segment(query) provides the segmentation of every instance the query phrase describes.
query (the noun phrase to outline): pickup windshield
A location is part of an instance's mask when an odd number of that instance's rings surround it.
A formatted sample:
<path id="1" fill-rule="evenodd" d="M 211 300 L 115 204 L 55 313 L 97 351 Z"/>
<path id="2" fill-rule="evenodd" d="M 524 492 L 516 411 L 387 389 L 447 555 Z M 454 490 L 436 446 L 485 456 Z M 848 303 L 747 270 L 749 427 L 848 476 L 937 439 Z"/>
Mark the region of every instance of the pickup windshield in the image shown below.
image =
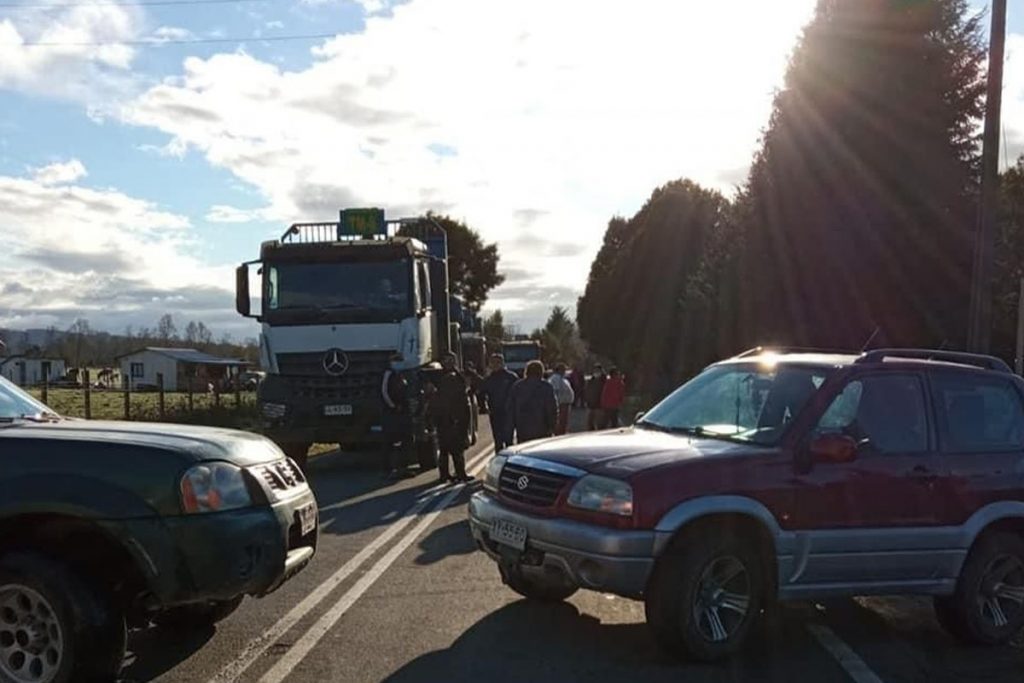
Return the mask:
<path id="1" fill-rule="evenodd" d="M 0 421 L 9 421 L 19 419 L 38 419 L 43 418 L 48 419 L 57 418 L 56 414 L 44 404 L 36 400 L 5 378 L 0 377 Z"/>
<path id="2" fill-rule="evenodd" d="M 366 322 L 397 321 L 415 314 L 411 292 L 412 269 L 410 260 L 326 263 L 293 263 L 271 264 L 266 265 L 264 313 L 271 320 Z"/>
<path id="3" fill-rule="evenodd" d="M 787 427 L 820 388 L 832 370 L 824 367 L 751 364 L 731 364 L 712 367 L 678 389 L 649 411 L 639 423 L 639 427 L 709 438 L 716 438 L 771 445 L 779 440 Z"/>

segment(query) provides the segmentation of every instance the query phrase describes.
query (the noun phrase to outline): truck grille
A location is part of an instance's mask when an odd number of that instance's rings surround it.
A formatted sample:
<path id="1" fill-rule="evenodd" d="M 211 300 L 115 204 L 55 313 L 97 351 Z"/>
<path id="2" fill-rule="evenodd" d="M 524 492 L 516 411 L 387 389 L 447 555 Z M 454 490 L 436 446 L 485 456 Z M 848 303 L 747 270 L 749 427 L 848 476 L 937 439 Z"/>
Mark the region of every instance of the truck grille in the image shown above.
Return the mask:
<path id="1" fill-rule="evenodd" d="M 566 484 L 572 477 L 508 463 L 503 468 L 500 476 L 499 487 L 499 493 L 504 497 L 514 502 L 537 507 L 549 507 L 553 505 Z"/>
<path id="2" fill-rule="evenodd" d="M 300 470 L 292 464 L 290 460 L 285 459 L 274 463 L 259 466 L 253 469 L 256 475 L 266 482 L 270 489 L 274 491 L 286 491 L 305 483 L 306 479 Z"/>
<path id="3" fill-rule="evenodd" d="M 394 354 L 396 350 L 382 350 L 378 351 L 359 351 L 345 352 L 349 362 L 347 372 L 337 377 L 328 374 L 324 367 L 324 359 L 326 351 L 294 353 L 280 353 L 276 355 L 279 373 L 288 376 L 319 377 L 327 377 L 333 379 L 339 379 L 350 376 L 357 376 L 372 374 L 378 377 L 387 369 L 390 356 Z"/>
<path id="4" fill-rule="evenodd" d="M 279 380 L 287 385 L 289 396 L 323 402 L 335 401 L 343 402 L 380 397 L 381 380 L 393 350 L 347 352 L 349 366 L 345 373 L 338 376 L 329 376 L 323 366 L 324 352 L 304 353 L 287 353 L 277 354 Z"/>

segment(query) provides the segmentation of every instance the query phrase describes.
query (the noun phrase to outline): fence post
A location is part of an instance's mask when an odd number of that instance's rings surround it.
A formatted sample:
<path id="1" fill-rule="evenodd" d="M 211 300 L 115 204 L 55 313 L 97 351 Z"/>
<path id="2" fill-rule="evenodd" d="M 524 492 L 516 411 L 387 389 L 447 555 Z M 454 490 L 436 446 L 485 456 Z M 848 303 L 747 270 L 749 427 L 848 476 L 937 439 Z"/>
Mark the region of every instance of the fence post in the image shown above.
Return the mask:
<path id="1" fill-rule="evenodd" d="M 214 407 L 220 409 L 220 391 L 218 387 L 214 383 Z"/>
<path id="2" fill-rule="evenodd" d="M 235 404 L 236 411 L 241 411 L 241 396 L 240 373 L 240 367 L 234 367 L 234 382 Z"/>
<path id="3" fill-rule="evenodd" d="M 188 381 L 187 401 L 188 411 L 190 413 L 194 412 L 194 378 L 190 377 Z"/>
<path id="4" fill-rule="evenodd" d="M 90 371 L 86 368 L 83 372 L 84 396 L 84 415 L 85 419 L 91 419 L 91 384 Z"/>
<path id="5" fill-rule="evenodd" d="M 164 419 L 165 413 L 165 403 L 164 380 L 163 373 L 158 373 L 156 374 L 159 396 L 159 416 L 161 420 Z"/>
<path id="6" fill-rule="evenodd" d="M 130 405 L 131 383 L 131 379 L 129 375 L 123 375 L 122 380 L 124 391 L 123 399 L 124 405 L 124 420 L 130 420 Z"/>
<path id="7" fill-rule="evenodd" d="M 45 373 L 43 378 L 42 395 L 42 402 L 48 405 L 48 400 L 49 378 L 48 373 Z"/>

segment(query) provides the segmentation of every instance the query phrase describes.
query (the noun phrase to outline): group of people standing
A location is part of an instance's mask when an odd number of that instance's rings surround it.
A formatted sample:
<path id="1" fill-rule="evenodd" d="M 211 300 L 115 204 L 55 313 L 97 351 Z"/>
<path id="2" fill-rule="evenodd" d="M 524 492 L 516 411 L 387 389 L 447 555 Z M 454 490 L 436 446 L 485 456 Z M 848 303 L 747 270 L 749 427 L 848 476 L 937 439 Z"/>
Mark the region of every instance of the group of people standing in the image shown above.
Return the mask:
<path id="1" fill-rule="evenodd" d="M 559 363 L 547 379 L 544 365 L 539 359 L 528 363 L 522 378 L 506 368 L 502 354 L 492 354 L 489 359 L 489 372 L 485 378 L 478 374 L 472 363 L 467 363 L 465 371 L 458 370 L 456 354 L 448 353 L 442 359 L 442 369 L 428 387 L 429 415 L 436 433 L 439 450 L 439 476 L 442 483 L 452 481 L 467 482 L 473 478 L 466 473 L 465 461 L 472 411 L 471 397 L 476 396 L 482 409 L 488 414 L 496 452 L 509 446 L 567 433 L 572 407 L 583 402 L 588 409 L 588 429 L 600 429 L 619 426 L 618 414 L 625 396 L 625 384 L 620 372 L 613 368 L 607 376 L 600 365 L 595 366 L 594 374 L 584 382 L 582 374 L 577 371 L 567 374 L 567 365 Z M 385 406 L 385 430 L 396 444 L 412 431 L 407 382 L 393 364 L 402 360 L 396 356 L 392 361 L 392 368 L 385 372 L 381 388 Z M 400 448 L 392 448 L 387 463 L 390 477 L 397 477 L 408 454 Z M 454 467 L 454 477 L 450 474 L 449 460 Z"/>

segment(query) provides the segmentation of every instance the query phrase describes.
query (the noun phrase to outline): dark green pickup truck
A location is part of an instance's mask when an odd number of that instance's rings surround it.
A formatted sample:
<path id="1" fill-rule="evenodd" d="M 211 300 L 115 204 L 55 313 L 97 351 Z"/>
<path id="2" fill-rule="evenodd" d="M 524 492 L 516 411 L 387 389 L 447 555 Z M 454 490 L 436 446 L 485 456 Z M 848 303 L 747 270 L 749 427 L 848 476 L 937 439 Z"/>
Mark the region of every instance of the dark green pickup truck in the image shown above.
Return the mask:
<path id="1" fill-rule="evenodd" d="M 62 418 L 0 377 L 0 681 L 19 683 L 59 683 L 110 680 L 119 672 L 125 651 L 127 625 L 167 624 L 178 628 L 211 624 L 229 615 L 246 595 L 266 595 L 307 565 L 315 551 L 318 537 L 317 504 L 303 474 L 272 442 L 260 436 L 226 429 L 140 423 L 83 421 Z"/>

